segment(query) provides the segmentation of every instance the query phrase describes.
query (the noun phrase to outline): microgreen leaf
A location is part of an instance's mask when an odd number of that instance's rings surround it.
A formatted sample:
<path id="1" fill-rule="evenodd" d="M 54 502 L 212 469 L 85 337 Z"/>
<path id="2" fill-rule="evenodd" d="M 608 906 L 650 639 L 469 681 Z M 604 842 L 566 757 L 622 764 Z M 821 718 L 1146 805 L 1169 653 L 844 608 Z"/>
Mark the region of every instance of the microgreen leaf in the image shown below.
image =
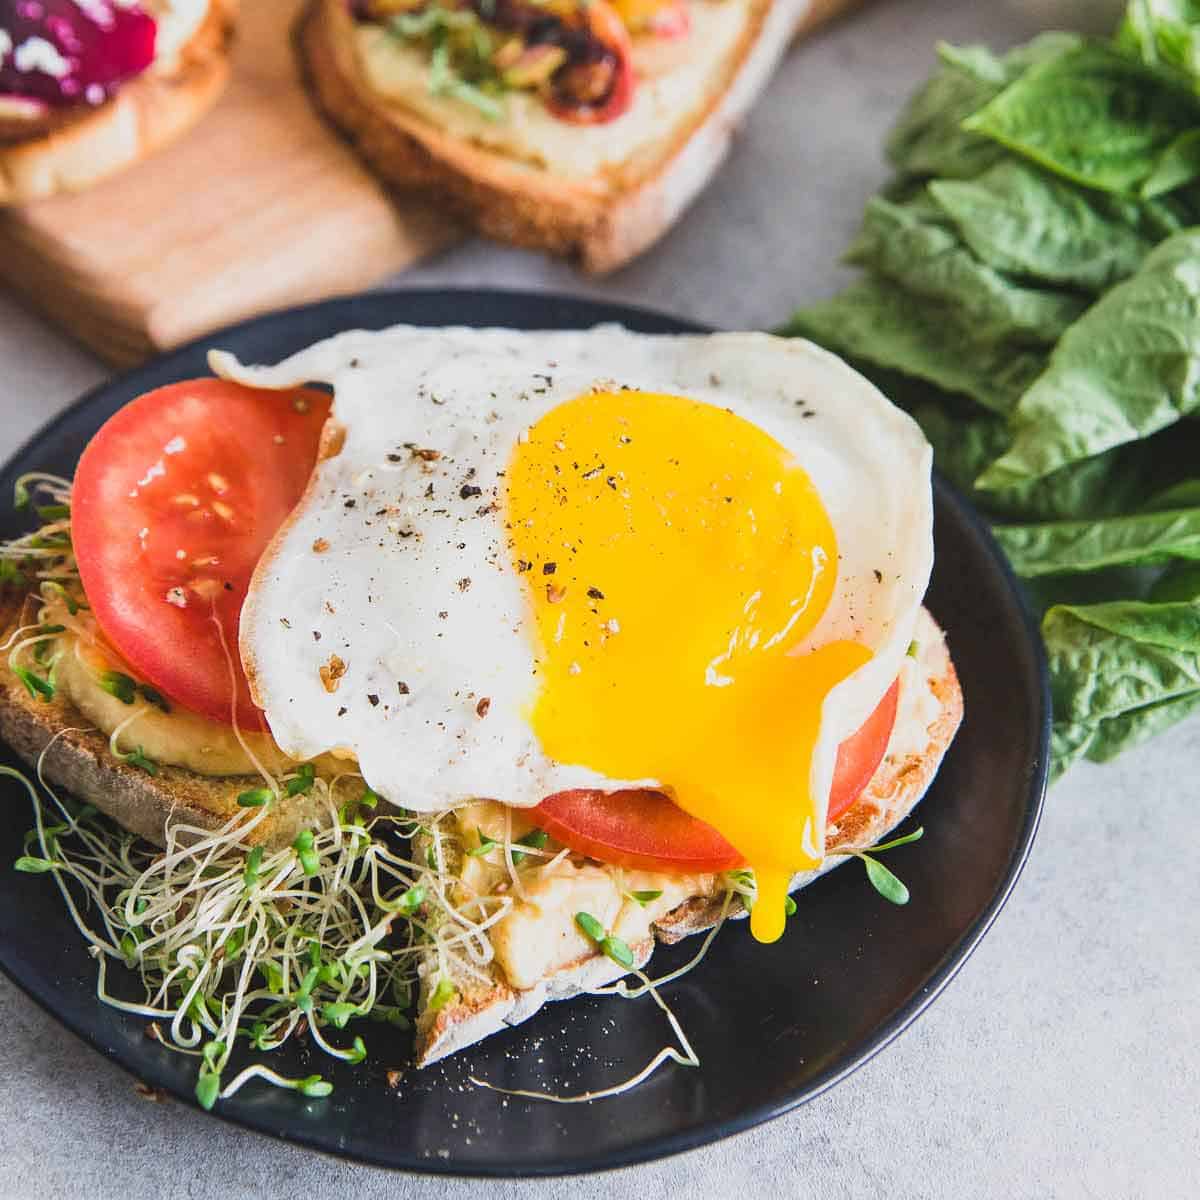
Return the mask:
<path id="1" fill-rule="evenodd" d="M 428 1003 L 428 1010 L 435 1013 L 458 996 L 457 991 L 449 979 L 443 976 L 439 980 L 431 994 Z"/>
<path id="2" fill-rule="evenodd" d="M 311 1007 L 311 992 L 318 982 L 319 968 L 313 967 L 306 973 L 294 998 L 297 1004 L 302 1008 L 306 1006 Z"/>
<path id="3" fill-rule="evenodd" d="M 55 687 L 48 679 L 44 679 L 25 668 L 17 666 L 13 668 L 14 673 L 23 684 L 32 697 L 46 701 L 53 699 L 55 692 Z"/>
<path id="4" fill-rule="evenodd" d="M 310 1098 L 325 1098 L 333 1092 L 333 1085 L 318 1075 L 313 1075 L 297 1082 L 296 1089 L 303 1095 Z"/>
<path id="5" fill-rule="evenodd" d="M 255 846 L 247 856 L 244 874 L 244 886 L 248 891 L 257 885 L 264 853 L 263 846 Z"/>
<path id="6" fill-rule="evenodd" d="M 151 776 L 157 776 L 160 769 L 154 760 L 145 755 L 143 747 L 139 744 L 133 751 L 120 756 L 122 760 L 141 769 Z"/>
<path id="7" fill-rule="evenodd" d="M 131 705 L 135 702 L 137 685 L 135 680 L 128 675 L 118 671 L 110 670 L 101 675 L 98 681 L 100 688 L 126 705 Z"/>
<path id="8" fill-rule="evenodd" d="M 381 798 L 378 794 L 369 787 L 367 787 L 358 799 L 358 804 L 369 809 L 374 810 L 377 806 Z"/>
<path id="9" fill-rule="evenodd" d="M 198 1102 L 206 1111 L 211 1111 L 218 1097 L 220 1089 L 220 1079 L 219 1075 L 203 1068 L 198 1076 L 195 1088 L 195 1095 Z"/>
<path id="10" fill-rule="evenodd" d="M 789 917 L 795 914 L 797 910 L 797 903 L 791 895 L 785 897 L 785 902 L 784 906 L 785 910 L 785 915 Z"/>
<path id="11" fill-rule="evenodd" d="M 27 486 L 23 479 L 18 479 L 14 486 L 14 507 L 18 510 L 22 510 L 28 507 L 30 503 L 30 494 Z"/>
<path id="12" fill-rule="evenodd" d="M 70 506 L 66 504 L 37 505 L 34 511 L 41 520 L 49 522 L 61 520 L 70 516 Z"/>
<path id="13" fill-rule="evenodd" d="M 403 893 L 397 903 L 397 910 L 403 914 L 410 916 L 416 912 L 424 902 L 426 897 L 426 892 L 424 888 L 418 885 L 410 888 Z"/>
<path id="14" fill-rule="evenodd" d="M 123 956 L 126 966 L 132 969 L 136 965 L 137 959 L 137 944 L 136 940 L 131 933 L 127 932 L 120 939 L 119 947 Z"/>
<path id="15" fill-rule="evenodd" d="M 226 1047 L 224 1042 L 219 1040 L 213 1040 L 202 1046 L 202 1057 L 207 1069 L 215 1071 L 217 1061 L 225 1051 Z"/>
<path id="16" fill-rule="evenodd" d="M 661 897 L 664 892 L 660 889 L 654 889 L 652 890 L 646 890 L 636 891 L 630 894 L 632 899 L 636 901 L 639 905 L 643 906 Z"/>
<path id="17" fill-rule="evenodd" d="M 919 652 L 919 642 L 912 639 L 907 650 L 907 657 L 916 658 Z"/>
<path id="18" fill-rule="evenodd" d="M 909 900 L 909 892 L 906 886 L 881 862 L 864 854 L 860 854 L 869 880 L 879 894 L 892 903 L 905 906 Z"/>
<path id="19" fill-rule="evenodd" d="M 471 857 L 481 856 L 486 854 L 491 850 L 498 845 L 498 842 L 484 834 L 482 830 L 476 829 L 479 840 L 479 844 L 477 847 L 467 850 L 466 854 Z"/>
<path id="20" fill-rule="evenodd" d="M 635 961 L 632 951 L 626 942 L 622 938 L 610 935 L 603 938 L 600 942 L 600 949 L 608 957 L 619 965 L 629 970 L 634 969 Z"/>
<path id="21" fill-rule="evenodd" d="M 586 936 L 598 943 L 602 942 L 605 938 L 605 931 L 603 926 L 592 914 L 582 911 L 576 913 L 574 919 L 577 926 Z"/>
<path id="22" fill-rule="evenodd" d="M 311 830 L 306 829 L 300 832 L 291 846 L 296 852 L 305 876 L 312 876 L 318 873 L 320 866 L 319 856 L 314 849 L 314 838 Z"/>
<path id="23" fill-rule="evenodd" d="M 361 1036 L 356 1036 L 348 1055 L 347 1060 L 351 1065 L 357 1065 L 366 1059 L 367 1053 L 365 1045 Z"/>
<path id="24" fill-rule="evenodd" d="M 302 794 L 307 794 L 315 784 L 315 769 L 311 763 L 304 763 L 299 766 L 296 776 L 287 782 L 285 792 L 288 797 L 292 797 Z"/>
<path id="25" fill-rule="evenodd" d="M 516 840 L 516 844 L 535 849 L 543 849 L 549 839 L 548 833 L 544 830 L 535 828 L 520 838 Z M 515 866 L 528 857 L 522 851 L 512 850 L 512 860 Z"/>
<path id="26" fill-rule="evenodd" d="M 870 848 L 873 854 L 888 850 L 920 840 L 924 834 L 923 826 L 908 834 L 884 843 L 878 844 Z"/>
<path id="27" fill-rule="evenodd" d="M 237 798 L 237 804 L 242 807 L 261 807 L 269 803 L 273 797 L 273 792 L 267 787 L 258 787 L 240 793 Z"/>
<path id="28" fill-rule="evenodd" d="M 361 1009 L 358 1005 L 346 1002 L 331 1002 L 322 1005 L 321 1010 L 322 1019 L 332 1024 L 339 1029 L 344 1029 L 351 1018 L 361 1014 Z"/>
<path id="29" fill-rule="evenodd" d="M 24 855 L 15 859 L 14 868 L 18 871 L 33 874 L 44 873 L 54 870 L 56 864 L 46 859 Z"/>

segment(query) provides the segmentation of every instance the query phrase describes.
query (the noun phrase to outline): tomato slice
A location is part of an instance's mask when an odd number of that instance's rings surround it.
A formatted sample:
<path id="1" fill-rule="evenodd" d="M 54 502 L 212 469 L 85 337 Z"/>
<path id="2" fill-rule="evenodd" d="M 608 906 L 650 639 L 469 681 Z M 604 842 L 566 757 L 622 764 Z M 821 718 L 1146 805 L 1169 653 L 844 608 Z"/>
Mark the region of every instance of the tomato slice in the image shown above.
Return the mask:
<path id="1" fill-rule="evenodd" d="M 581 789 L 551 795 L 533 810 L 539 824 L 554 839 L 578 853 L 612 865 L 682 874 L 724 871 L 745 865 L 742 856 L 714 828 L 684 811 L 661 792 L 646 790 L 601 791 Z M 866 722 L 839 747 L 828 808 L 828 821 L 836 821 L 857 799 L 882 760 L 895 720 L 900 685 L 896 680 Z"/>
<path id="2" fill-rule="evenodd" d="M 198 379 L 150 391 L 119 410 L 86 446 L 76 472 L 72 501 L 72 536 L 84 593 L 105 636 L 136 672 L 182 706 L 221 722 L 262 729 L 261 711 L 253 704 L 237 652 L 239 617 L 251 575 L 267 543 L 301 497 L 317 457 L 320 434 L 331 404 L 328 395 L 311 389 L 262 391 L 219 379 Z"/>
<path id="3" fill-rule="evenodd" d="M 867 785 L 882 760 L 895 723 L 899 694 L 898 678 L 891 686 L 873 712 L 859 729 L 839 746 L 828 805 L 827 822 L 836 822 L 854 803 Z"/>
<path id="4" fill-rule="evenodd" d="M 628 30 L 616 9 L 606 0 L 591 0 L 584 11 L 589 32 L 613 54 L 616 60 L 615 74 L 611 88 L 603 101 L 593 105 L 580 105 L 569 103 L 550 94 L 546 102 L 550 110 L 556 117 L 569 123 L 587 125 L 607 123 L 624 114 L 631 105 L 636 84 L 632 61 L 632 46 Z"/>

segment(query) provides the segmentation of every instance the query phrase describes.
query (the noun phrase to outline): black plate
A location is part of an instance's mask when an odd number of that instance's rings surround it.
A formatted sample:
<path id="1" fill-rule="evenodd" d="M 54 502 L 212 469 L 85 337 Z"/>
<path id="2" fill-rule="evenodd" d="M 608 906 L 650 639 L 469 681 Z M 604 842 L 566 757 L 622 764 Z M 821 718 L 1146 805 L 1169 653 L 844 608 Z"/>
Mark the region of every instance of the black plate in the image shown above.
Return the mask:
<path id="1" fill-rule="evenodd" d="M 843 1078 L 893 1039 L 932 1002 L 987 931 L 1020 874 L 1038 824 L 1046 783 L 1049 700 L 1040 642 L 1013 578 L 980 520 L 944 482 L 935 480 L 936 564 L 928 604 L 947 632 L 965 692 L 967 719 L 918 815 L 927 835 L 889 860 L 911 887 L 912 902 L 901 910 L 880 899 L 854 864 L 807 889 L 782 941 L 758 946 L 742 923 L 724 930 L 699 970 L 664 990 L 703 1060 L 698 1071 L 670 1065 L 621 1100 L 566 1106 L 509 1099 L 471 1085 L 470 1074 L 512 1088 L 577 1092 L 605 1087 L 634 1073 L 669 1041 L 669 1029 L 651 1001 L 589 998 L 548 1006 L 528 1024 L 488 1040 L 440 1066 L 407 1075 L 397 1093 L 386 1088 L 385 1069 L 404 1063 L 408 1047 L 369 1024 L 363 1031 L 372 1057 L 357 1070 L 300 1049 L 283 1055 L 282 1071 L 292 1074 L 321 1071 L 337 1085 L 329 1100 L 302 1102 L 293 1094 L 254 1084 L 218 1106 L 219 1116 L 318 1149 L 392 1167 L 474 1175 L 539 1175 L 609 1168 L 674 1153 L 745 1129 L 794 1108 Z M 692 330 L 696 326 L 641 310 L 543 295 L 422 291 L 379 294 L 313 305 L 241 324 L 98 388 L 47 426 L 0 473 L 0 497 L 8 496 L 18 473 L 36 468 L 70 475 L 86 441 L 117 407 L 149 388 L 205 372 L 205 346 L 220 345 L 248 361 L 273 362 L 320 338 L 355 327 L 378 328 L 399 322 L 575 329 L 608 320 L 649 332 Z M 144 1080 L 192 1103 L 195 1063 L 143 1037 L 143 1024 L 96 1001 L 94 969 L 51 881 L 2 869 L 0 873 L 0 965 L 15 982 L 73 1032 Z M 8 787 L 0 831 L 0 865 L 17 857 L 30 814 L 16 787 Z M 655 967 L 682 962 L 694 945 L 658 952 Z M 23 522 L 5 508 L 0 538 L 15 534 Z"/>

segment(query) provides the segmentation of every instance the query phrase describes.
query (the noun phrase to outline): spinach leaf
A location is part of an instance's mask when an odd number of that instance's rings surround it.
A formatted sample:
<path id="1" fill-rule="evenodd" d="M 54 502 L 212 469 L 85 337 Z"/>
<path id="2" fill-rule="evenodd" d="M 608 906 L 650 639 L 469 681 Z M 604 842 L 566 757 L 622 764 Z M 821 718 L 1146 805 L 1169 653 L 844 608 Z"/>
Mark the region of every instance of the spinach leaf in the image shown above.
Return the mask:
<path id="1" fill-rule="evenodd" d="M 835 297 L 798 311 L 779 332 L 786 336 L 804 336 L 851 359 L 896 371 L 930 382 L 947 391 L 965 394 L 995 412 L 1008 413 L 1046 365 L 1046 352 L 983 341 L 958 306 L 913 296 L 890 281 L 868 273 Z"/>
<path id="2" fill-rule="evenodd" d="M 1193 0 L 1131 0 L 1116 40 L 1121 49 L 1140 58 L 1145 64 L 1176 72 L 1187 82 L 1200 89 L 1200 4 Z"/>
<path id="3" fill-rule="evenodd" d="M 966 130 L 989 137 L 1067 178 L 1104 191 L 1131 194 L 1153 175 L 1162 155 L 1179 136 L 1200 123 L 1200 102 L 1140 63 L 1107 46 L 1092 42 L 1035 66 L 963 124 Z"/>
<path id="4" fill-rule="evenodd" d="M 1086 747 L 1086 756 L 1090 761 L 1101 763 L 1110 761 L 1126 750 L 1157 735 L 1189 716 L 1200 707 L 1200 690 L 1131 710 L 1101 722 Z"/>
<path id="5" fill-rule="evenodd" d="M 943 43 L 937 48 L 942 67 L 912 99 L 890 133 L 886 148 L 889 159 L 902 175 L 915 177 L 936 176 L 969 179 L 1005 156 L 1004 150 L 991 140 L 963 129 L 962 122 L 989 102 L 1031 65 L 1079 45 L 1082 39 L 1070 34 L 1049 33 L 999 59 L 983 46 L 957 48 Z"/>
<path id="6" fill-rule="evenodd" d="M 1200 607 L 1189 603 L 1154 604 L 1135 600 L 1083 606 L 1055 606 L 1046 614 L 1042 626 L 1049 661 L 1055 718 L 1061 723 L 1096 727 L 1104 720 L 1200 690 Z"/>
<path id="7" fill-rule="evenodd" d="M 1200 129 L 1192 129 L 1180 135 L 1166 148 L 1151 174 L 1142 185 L 1141 194 L 1150 199 L 1173 191 L 1200 178 Z"/>
<path id="8" fill-rule="evenodd" d="M 1096 292 L 1134 273 L 1156 242 L 1173 230 L 1154 229 L 1151 219 L 1137 203 L 1101 193 L 1087 192 L 1031 165 L 1011 158 L 994 165 L 973 180 L 935 180 L 929 184 L 929 193 L 952 219 L 960 236 L 980 260 L 1000 272 Z"/>
<path id="9" fill-rule="evenodd" d="M 1056 721 L 1052 726 L 1051 739 L 1051 753 L 1050 782 L 1054 783 L 1065 773 L 1068 768 L 1085 756 L 1090 745 L 1096 734 L 1095 727 Z"/>
<path id="10" fill-rule="evenodd" d="M 1064 468 L 1041 479 L 1027 481 L 999 491 L 972 494 L 974 482 L 981 470 L 1008 446 L 1010 437 L 1005 419 L 947 396 L 939 401 L 927 397 L 911 407 L 911 412 L 933 447 L 936 467 L 991 515 L 1025 521 L 1056 521 L 1107 516 L 1126 511 L 1145 494 L 1144 478 L 1150 457 L 1145 446 L 1121 447 Z M 884 387 L 885 394 L 900 403 L 893 391 Z"/>
<path id="11" fill-rule="evenodd" d="M 1016 342 L 1052 345 L 1079 316 L 1087 303 L 1078 295 L 1023 287 L 981 262 L 965 246 L 938 206 L 924 193 L 903 206 L 877 197 L 868 203 L 862 228 L 845 259 L 898 282 L 915 295 L 955 304 L 970 323 L 976 338 L 996 342 L 1010 337 Z"/>
<path id="12" fill-rule="evenodd" d="M 997 527 L 994 532 L 1017 574 L 1027 578 L 1057 574 L 1096 571 L 1118 566 L 1153 566 L 1176 559 L 1200 560 L 1200 507 L 1180 510 L 1129 515 L 1097 520 L 1066 521 Z"/>
<path id="13" fill-rule="evenodd" d="M 1176 234 L 1153 251 L 1137 275 L 1110 290 L 1065 333 L 1052 355 L 1047 370 L 1022 397 L 1013 415 L 1014 446 L 982 475 L 977 483 L 985 489 L 1005 488 L 1163 429 L 1200 407 L 1200 229 Z"/>

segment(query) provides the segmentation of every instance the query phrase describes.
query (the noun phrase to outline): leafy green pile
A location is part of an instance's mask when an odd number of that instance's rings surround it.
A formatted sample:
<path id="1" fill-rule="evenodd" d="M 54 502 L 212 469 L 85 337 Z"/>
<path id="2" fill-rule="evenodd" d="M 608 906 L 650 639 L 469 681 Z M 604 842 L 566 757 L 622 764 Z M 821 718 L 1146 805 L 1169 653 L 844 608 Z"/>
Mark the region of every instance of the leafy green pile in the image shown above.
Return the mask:
<path id="1" fill-rule="evenodd" d="M 1051 32 L 1000 57 L 981 47 L 939 47 L 940 69 L 911 100 L 886 143 L 895 178 L 867 207 L 862 228 L 846 257 L 864 273 L 841 295 L 797 312 L 782 332 L 810 337 L 846 356 L 912 412 L 931 440 L 938 466 L 997 522 L 996 535 L 1039 606 L 1053 681 L 1055 775 L 1082 757 L 1102 762 L 1200 708 L 1200 423 L 1184 419 L 1200 413 L 1200 1 L 1132 0 L 1118 34 L 1110 42 Z"/>

